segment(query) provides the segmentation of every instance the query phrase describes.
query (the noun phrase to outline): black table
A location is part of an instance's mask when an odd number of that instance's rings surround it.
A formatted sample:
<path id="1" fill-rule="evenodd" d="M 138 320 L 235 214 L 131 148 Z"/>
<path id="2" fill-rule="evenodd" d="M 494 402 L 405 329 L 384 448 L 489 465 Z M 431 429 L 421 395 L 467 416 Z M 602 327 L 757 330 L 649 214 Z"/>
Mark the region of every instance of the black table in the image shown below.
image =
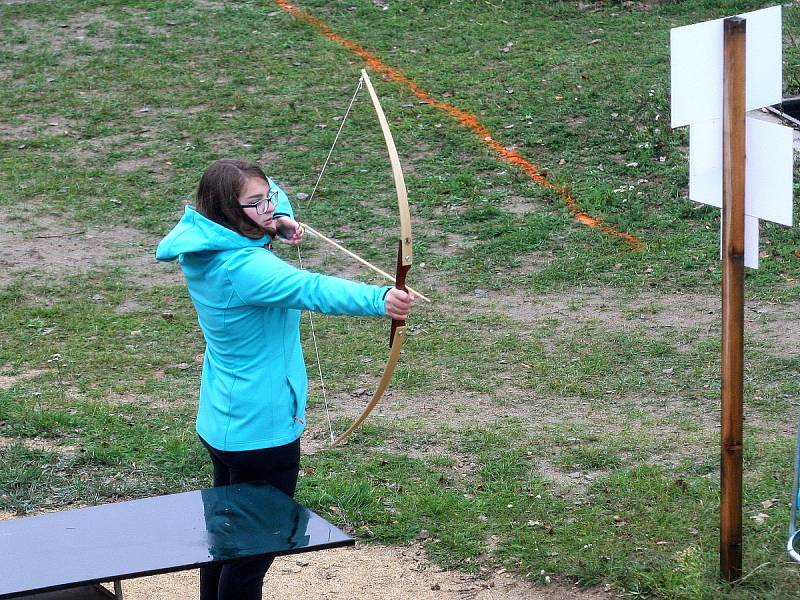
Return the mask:
<path id="1" fill-rule="evenodd" d="M 39 600 L 80 600 L 121 597 L 120 580 L 142 576 L 196 568 L 213 563 L 225 563 L 248 558 L 284 555 L 352 545 L 354 541 L 330 523 L 271 486 L 258 483 L 249 483 L 103 505 L 0 522 L 0 598 L 35 598 Z M 112 594 L 96 584 L 114 581 L 116 593 Z"/>

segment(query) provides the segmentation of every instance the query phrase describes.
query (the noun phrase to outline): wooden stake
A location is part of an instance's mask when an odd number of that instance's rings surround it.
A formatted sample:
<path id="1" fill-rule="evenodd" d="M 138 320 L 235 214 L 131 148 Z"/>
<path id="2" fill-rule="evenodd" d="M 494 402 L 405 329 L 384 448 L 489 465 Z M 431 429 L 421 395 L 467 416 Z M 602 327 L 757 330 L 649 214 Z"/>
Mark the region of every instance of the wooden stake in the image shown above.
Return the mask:
<path id="1" fill-rule="evenodd" d="M 724 20 L 723 156 L 722 293 L 721 411 L 721 466 L 720 477 L 721 493 L 720 516 L 720 568 L 722 578 L 728 581 L 738 580 L 742 574 L 742 468 L 743 446 L 743 340 L 744 318 L 744 218 L 745 196 L 745 53 L 746 21 L 738 16 Z"/>

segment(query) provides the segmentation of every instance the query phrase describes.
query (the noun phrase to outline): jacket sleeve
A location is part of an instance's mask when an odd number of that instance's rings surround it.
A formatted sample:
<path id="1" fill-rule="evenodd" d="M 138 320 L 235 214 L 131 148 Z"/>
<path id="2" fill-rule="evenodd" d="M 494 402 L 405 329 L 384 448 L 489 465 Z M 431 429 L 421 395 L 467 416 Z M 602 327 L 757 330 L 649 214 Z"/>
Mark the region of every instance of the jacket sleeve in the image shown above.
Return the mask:
<path id="1" fill-rule="evenodd" d="M 271 179 L 269 179 L 270 188 L 276 189 L 278 192 L 278 198 L 275 206 L 274 213 L 274 217 L 283 216 L 287 216 L 294 220 L 294 214 L 293 209 L 287 195 L 281 187 Z"/>
<path id="2" fill-rule="evenodd" d="M 381 287 L 297 269 L 262 247 L 239 249 L 226 265 L 228 277 L 235 293 L 246 305 L 269 306 L 289 309 L 310 310 L 332 315 L 385 316 L 384 298 L 390 286 Z"/>

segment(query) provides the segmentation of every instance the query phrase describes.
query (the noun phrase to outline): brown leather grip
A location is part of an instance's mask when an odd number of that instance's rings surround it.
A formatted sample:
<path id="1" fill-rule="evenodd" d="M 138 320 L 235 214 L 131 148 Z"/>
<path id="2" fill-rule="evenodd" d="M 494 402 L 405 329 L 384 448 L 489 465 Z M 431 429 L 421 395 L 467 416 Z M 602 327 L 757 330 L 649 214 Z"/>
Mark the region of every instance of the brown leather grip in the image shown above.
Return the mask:
<path id="1" fill-rule="evenodd" d="M 402 258 L 403 245 L 401 240 L 398 246 L 397 263 L 395 279 L 395 287 L 400 290 L 407 291 L 406 284 L 406 276 L 410 268 L 410 265 L 404 265 Z M 397 320 L 393 319 L 391 325 L 389 341 L 389 347 L 392 347 L 396 329 L 399 327 L 405 326 L 405 320 Z"/>

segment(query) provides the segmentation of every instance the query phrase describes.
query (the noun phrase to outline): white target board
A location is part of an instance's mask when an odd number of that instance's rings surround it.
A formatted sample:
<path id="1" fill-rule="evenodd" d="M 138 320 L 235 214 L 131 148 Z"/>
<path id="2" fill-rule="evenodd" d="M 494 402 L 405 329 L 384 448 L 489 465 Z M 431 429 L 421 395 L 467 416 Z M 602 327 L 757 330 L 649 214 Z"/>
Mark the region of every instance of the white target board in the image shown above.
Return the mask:
<path id="1" fill-rule="evenodd" d="M 672 29 L 670 38 L 671 58 L 671 126 L 675 128 L 713 119 L 722 119 L 724 18 Z M 782 98 L 782 60 L 781 5 L 738 15 L 746 20 L 746 110 L 751 110 L 779 103 Z"/>
<path id="2" fill-rule="evenodd" d="M 749 117 L 746 119 L 745 214 L 759 219 L 768 220 L 788 226 L 793 225 L 793 132 L 791 128 Z M 694 201 L 721 208 L 723 195 L 722 124 L 720 120 L 690 124 L 689 183 L 689 198 Z"/>

